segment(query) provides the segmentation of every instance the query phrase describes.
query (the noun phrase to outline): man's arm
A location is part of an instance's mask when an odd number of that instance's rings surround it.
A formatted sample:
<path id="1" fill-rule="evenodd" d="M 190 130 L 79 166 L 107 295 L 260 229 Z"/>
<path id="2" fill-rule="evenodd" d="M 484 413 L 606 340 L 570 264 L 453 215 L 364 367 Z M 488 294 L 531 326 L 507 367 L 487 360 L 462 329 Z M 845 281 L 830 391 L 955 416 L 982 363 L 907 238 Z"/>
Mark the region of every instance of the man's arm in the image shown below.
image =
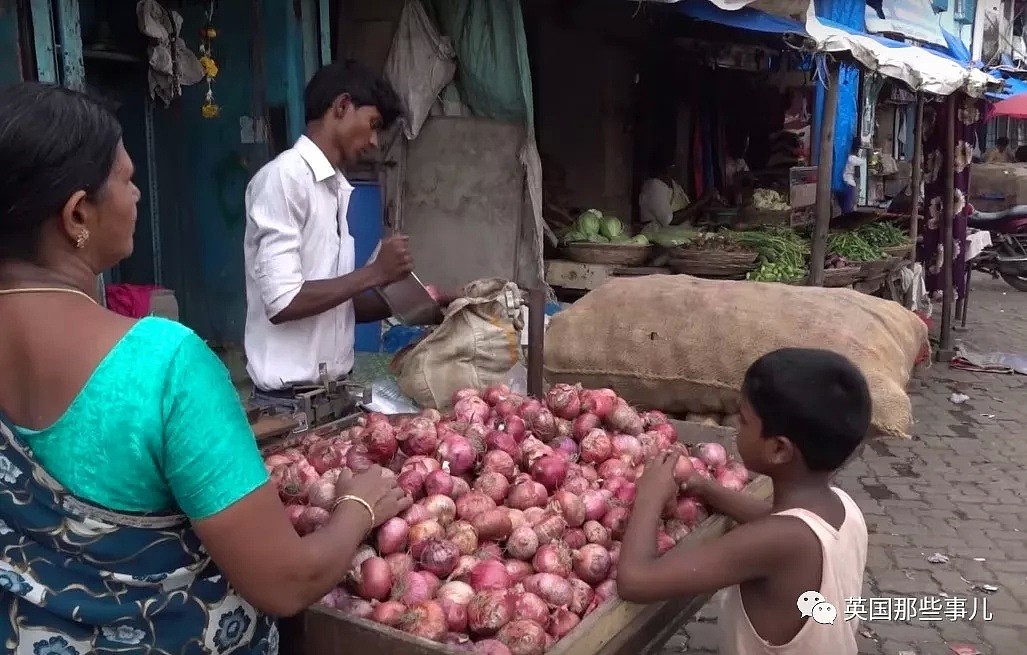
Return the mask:
<path id="1" fill-rule="evenodd" d="M 356 296 L 353 300 L 356 319 L 356 323 L 370 323 L 385 320 L 393 315 L 392 311 L 380 296 L 372 291 L 368 291 Z"/>
<path id="2" fill-rule="evenodd" d="M 253 230 L 254 247 L 246 249 L 246 266 L 255 276 L 267 317 L 275 325 L 320 314 L 352 299 L 382 282 L 384 268 L 377 266 L 363 268 L 341 277 L 319 280 L 304 280 L 301 262 L 302 227 L 309 211 L 308 190 L 297 180 L 280 170 L 274 170 L 251 186 L 246 196 L 247 218 Z"/>

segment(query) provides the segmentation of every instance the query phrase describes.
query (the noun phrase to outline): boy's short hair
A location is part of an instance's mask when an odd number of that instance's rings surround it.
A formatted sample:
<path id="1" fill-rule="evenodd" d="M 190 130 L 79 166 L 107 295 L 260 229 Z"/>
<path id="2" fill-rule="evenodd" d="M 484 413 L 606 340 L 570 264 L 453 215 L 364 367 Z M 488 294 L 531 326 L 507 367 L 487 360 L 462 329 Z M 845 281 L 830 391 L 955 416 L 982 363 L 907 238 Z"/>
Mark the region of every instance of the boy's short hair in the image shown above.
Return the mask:
<path id="1" fill-rule="evenodd" d="M 833 471 L 840 467 L 856 449 L 869 432 L 872 406 L 868 385 L 862 373 L 845 357 L 833 352 L 815 349 L 787 348 L 772 352 L 757 360 L 747 371 L 743 385 L 743 395 L 762 422 L 763 436 L 784 436 L 793 442 L 801 453 L 809 469 L 815 471 Z"/>
<path id="2" fill-rule="evenodd" d="M 390 127 L 403 112 L 402 103 L 397 93 L 389 82 L 366 66 L 354 60 L 332 62 L 318 70 L 307 85 L 304 92 L 305 114 L 305 122 L 309 123 L 323 117 L 331 107 L 336 98 L 347 93 L 355 107 L 375 106 L 382 116 L 383 128 Z"/>

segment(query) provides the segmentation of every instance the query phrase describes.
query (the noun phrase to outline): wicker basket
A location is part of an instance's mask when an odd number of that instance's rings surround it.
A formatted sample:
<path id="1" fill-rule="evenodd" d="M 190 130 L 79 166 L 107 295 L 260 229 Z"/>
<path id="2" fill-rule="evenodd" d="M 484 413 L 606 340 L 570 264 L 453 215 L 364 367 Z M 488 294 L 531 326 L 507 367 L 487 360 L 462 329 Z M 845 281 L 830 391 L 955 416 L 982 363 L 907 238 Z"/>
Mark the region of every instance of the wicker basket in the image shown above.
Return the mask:
<path id="1" fill-rule="evenodd" d="M 913 243 L 908 243 L 903 245 L 891 246 L 882 248 L 883 252 L 890 257 L 899 258 L 906 258 L 911 251 Z"/>
<path id="2" fill-rule="evenodd" d="M 645 245 L 625 244 L 619 245 L 587 243 L 570 243 L 562 250 L 568 259 L 581 263 L 617 265 L 622 266 L 641 266 L 649 260 L 654 250 L 652 246 Z"/>
<path id="3" fill-rule="evenodd" d="M 835 288 L 850 286 L 856 282 L 864 278 L 862 271 L 862 267 L 857 265 L 851 265 L 842 268 L 834 269 L 825 269 L 823 286 Z"/>
<path id="4" fill-rule="evenodd" d="M 864 278 L 873 278 L 887 274 L 894 267 L 897 258 L 891 257 L 886 259 L 860 263 L 860 269 Z"/>
<path id="5" fill-rule="evenodd" d="M 710 250 L 690 250 L 677 248 L 670 251 L 669 264 L 673 272 L 702 277 L 727 278 L 738 279 L 756 268 L 757 253 Z"/>

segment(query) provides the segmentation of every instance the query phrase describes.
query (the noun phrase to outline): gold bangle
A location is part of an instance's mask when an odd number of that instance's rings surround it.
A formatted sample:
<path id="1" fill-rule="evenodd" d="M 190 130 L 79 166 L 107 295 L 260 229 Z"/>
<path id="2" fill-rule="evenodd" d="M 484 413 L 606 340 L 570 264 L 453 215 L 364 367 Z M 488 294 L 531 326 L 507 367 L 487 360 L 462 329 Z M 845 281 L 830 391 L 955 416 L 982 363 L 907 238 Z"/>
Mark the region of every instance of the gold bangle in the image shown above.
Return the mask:
<path id="1" fill-rule="evenodd" d="M 370 522 L 369 530 L 376 525 L 376 518 L 372 507 L 367 501 L 359 497 L 352 495 L 343 495 L 336 499 L 332 507 L 332 512 L 333 514 L 342 503 L 348 501 L 356 502 L 364 507 L 369 514 Z"/>

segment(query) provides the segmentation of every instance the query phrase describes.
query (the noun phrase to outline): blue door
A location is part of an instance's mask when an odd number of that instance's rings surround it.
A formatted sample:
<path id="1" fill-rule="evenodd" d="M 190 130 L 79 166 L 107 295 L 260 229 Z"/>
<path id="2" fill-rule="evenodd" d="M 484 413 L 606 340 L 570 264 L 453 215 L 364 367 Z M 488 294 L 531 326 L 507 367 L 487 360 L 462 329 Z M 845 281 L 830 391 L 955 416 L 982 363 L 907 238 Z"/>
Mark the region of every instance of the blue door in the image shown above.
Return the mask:
<path id="1" fill-rule="evenodd" d="M 350 201 L 347 218 L 351 235 L 355 242 L 356 266 L 361 267 L 367 263 L 383 235 L 383 204 L 381 186 L 376 182 L 354 182 L 355 188 Z M 357 324 L 355 335 L 355 351 L 360 352 L 381 352 L 381 322 L 365 324 Z"/>

